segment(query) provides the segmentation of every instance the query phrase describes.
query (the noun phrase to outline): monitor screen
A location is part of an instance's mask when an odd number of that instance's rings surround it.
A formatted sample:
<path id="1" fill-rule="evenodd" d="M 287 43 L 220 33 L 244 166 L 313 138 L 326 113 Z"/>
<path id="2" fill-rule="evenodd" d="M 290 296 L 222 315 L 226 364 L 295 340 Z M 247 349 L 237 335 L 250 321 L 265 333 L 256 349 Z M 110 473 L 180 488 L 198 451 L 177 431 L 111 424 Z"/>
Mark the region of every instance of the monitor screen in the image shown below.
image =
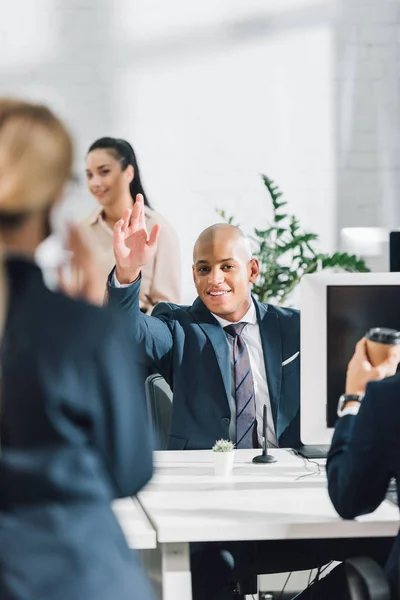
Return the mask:
<path id="1" fill-rule="evenodd" d="M 391 272 L 400 272 L 400 231 L 391 231 L 389 238 L 389 247 L 390 269 Z"/>
<path id="2" fill-rule="evenodd" d="M 337 406 L 339 397 L 344 391 L 347 366 L 353 354 L 356 343 L 371 327 L 387 327 L 400 330 L 400 291 L 398 285 L 327 285 L 327 292 L 327 414 L 327 427 L 334 427 L 337 417 Z"/>

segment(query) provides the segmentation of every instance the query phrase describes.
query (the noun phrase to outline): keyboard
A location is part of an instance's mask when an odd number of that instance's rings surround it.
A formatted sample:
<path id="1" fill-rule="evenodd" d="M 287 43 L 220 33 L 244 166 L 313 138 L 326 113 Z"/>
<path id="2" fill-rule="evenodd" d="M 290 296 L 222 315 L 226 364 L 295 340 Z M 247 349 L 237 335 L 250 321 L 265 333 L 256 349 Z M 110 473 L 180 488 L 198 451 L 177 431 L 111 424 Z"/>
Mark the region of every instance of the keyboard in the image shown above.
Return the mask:
<path id="1" fill-rule="evenodd" d="M 300 455 L 307 459 L 326 459 L 329 451 L 330 445 L 303 445 L 296 448 L 295 449 Z"/>

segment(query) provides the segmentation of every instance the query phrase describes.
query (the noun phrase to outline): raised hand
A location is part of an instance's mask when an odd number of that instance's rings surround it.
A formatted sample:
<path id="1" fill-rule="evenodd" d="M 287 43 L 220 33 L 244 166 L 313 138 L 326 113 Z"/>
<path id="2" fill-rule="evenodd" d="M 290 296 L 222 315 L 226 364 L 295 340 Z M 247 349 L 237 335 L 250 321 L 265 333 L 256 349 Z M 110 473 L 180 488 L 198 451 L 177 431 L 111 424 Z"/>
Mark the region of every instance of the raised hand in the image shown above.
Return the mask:
<path id="1" fill-rule="evenodd" d="M 113 241 L 113 245 L 116 262 L 116 275 L 119 282 L 123 284 L 135 281 L 139 276 L 141 267 L 149 262 L 154 256 L 157 249 L 157 245 L 160 229 L 160 225 L 155 225 L 152 229 L 149 236 L 145 222 L 144 205 L 143 196 L 138 193 L 133 209 L 126 210 L 122 218 L 114 225 Z"/>

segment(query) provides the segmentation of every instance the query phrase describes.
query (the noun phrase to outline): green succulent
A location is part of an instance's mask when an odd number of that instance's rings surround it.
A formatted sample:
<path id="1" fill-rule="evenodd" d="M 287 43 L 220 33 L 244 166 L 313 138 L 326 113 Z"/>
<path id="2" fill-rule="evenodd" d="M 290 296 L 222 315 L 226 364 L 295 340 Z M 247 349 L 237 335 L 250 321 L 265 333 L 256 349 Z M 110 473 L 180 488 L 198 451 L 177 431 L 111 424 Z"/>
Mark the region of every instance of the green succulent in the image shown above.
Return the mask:
<path id="1" fill-rule="evenodd" d="M 212 448 L 212 451 L 217 452 L 232 452 L 234 449 L 234 445 L 231 441 L 223 439 L 218 439 L 220 440 L 217 440 Z"/>

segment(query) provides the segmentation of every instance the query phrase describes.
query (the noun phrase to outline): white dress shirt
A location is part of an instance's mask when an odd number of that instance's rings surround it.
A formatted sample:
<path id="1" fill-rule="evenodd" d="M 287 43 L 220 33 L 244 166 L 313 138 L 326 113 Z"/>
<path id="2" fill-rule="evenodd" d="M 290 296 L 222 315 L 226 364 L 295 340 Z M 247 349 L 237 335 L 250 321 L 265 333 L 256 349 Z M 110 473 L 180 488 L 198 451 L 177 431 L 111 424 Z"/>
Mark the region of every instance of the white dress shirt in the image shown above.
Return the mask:
<path id="1" fill-rule="evenodd" d="M 340 418 L 345 416 L 347 415 L 351 415 L 356 416 L 358 413 L 361 405 L 357 406 L 353 405 L 355 406 L 350 406 L 346 407 L 342 410 L 340 415 L 338 415 Z"/>
<path id="2" fill-rule="evenodd" d="M 247 346 L 253 379 L 255 398 L 258 440 L 261 447 L 263 438 L 263 407 L 265 403 L 267 407 L 267 441 L 269 446 L 274 447 L 278 446 L 272 414 L 270 398 L 267 381 L 265 367 L 264 356 L 259 327 L 257 320 L 256 310 L 253 302 L 251 302 L 251 306 L 240 322 L 246 322 L 247 324 L 242 333 L 242 337 Z M 234 374 L 233 347 L 233 338 L 228 334 L 226 334 L 230 349 L 232 399 L 231 408 L 232 416 L 231 421 L 236 422 L 236 408 Z M 224 327 L 234 324 L 212 313 L 216 320 Z"/>
<path id="3" fill-rule="evenodd" d="M 114 270 L 111 280 L 112 286 L 118 288 L 124 288 L 129 287 L 135 282 L 131 282 L 127 284 L 121 284 L 118 280 L 116 276 L 116 271 Z"/>

